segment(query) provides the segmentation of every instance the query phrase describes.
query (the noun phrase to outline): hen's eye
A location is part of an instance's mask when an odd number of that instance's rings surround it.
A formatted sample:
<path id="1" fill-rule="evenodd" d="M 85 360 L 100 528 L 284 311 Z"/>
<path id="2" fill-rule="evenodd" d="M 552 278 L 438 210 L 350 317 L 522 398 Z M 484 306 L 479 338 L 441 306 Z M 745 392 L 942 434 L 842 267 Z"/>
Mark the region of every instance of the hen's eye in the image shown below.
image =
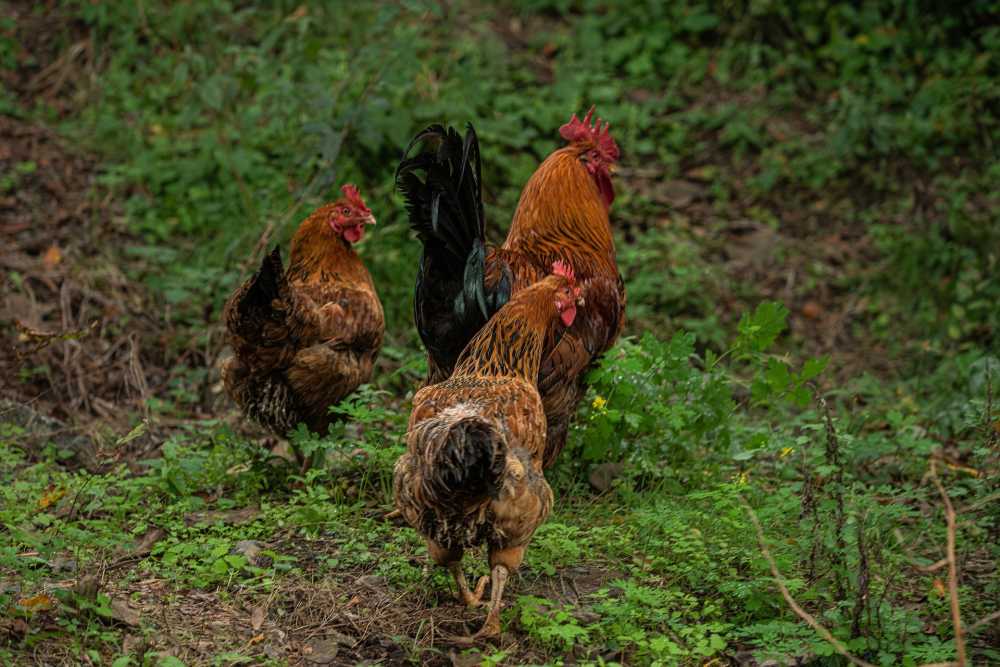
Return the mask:
<path id="1" fill-rule="evenodd" d="M 342 209 L 342 214 L 346 216 L 350 214 L 350 209 L 346 207 L 345 207 L 343 208 Z"/>

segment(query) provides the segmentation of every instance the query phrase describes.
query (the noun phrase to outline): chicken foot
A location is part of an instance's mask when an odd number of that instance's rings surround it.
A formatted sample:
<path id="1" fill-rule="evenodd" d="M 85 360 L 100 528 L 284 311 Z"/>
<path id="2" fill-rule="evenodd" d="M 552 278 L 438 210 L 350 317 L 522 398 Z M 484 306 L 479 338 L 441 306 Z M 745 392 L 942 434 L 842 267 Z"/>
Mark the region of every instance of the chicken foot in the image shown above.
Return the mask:
<path id="1" fill-rule="evenodd" d="M 448 564 L 448 569 L 456 583 L 458 590 L 458 599 L 472 609 L 481 605 L 481 600 L 490 577 L 484 575 L 479 580 L 476 586 L 475 592 L 470 591 L 460 561 L 456 561 Z"/>
<path id="2" fill-rule="evenodd" d="M 490 608 L 483 627 L 471 638 L 475 640 L 498 637 L 501 631 L 500 617 L 502 593 L 510 571 L 506 566 L 498 564 L 492 568 L 492 578 Z"/>

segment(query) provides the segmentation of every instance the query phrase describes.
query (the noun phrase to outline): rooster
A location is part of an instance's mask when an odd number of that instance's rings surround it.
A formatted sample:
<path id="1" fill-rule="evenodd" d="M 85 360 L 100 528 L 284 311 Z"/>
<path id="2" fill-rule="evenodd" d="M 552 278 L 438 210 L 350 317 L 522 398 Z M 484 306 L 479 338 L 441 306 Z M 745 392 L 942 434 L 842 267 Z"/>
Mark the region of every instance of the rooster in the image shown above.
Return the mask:
<path id="1" fill-rule="evenodd" d="M 561 262 L 554 263 L 553 274 L 518 291 L 475 336 L 460 355 L 450 379 L 421 389 L 415 396 L 406 437 L 407 450 L 394 467 L 394 489 L 397 512 L 426 539 L 431 558 L 449 570 L 457 584 L 460 599 L 472 607 L 479 604 L 487 582 L 492 578 L 491 607 L 477 638 L 495 636 L 500 632 L 499 614 L 503 589 L 508 576 L 519 567 L 534 531 L 548 515 L 554 499 L 541 470 L 545 448 L 545 416 L 536 384 L 544 348 L 551 348 L 574 322 L 580 297 L 571 268 Z M 483 543 L 487 545 L 492 576 L 481 578 L 474 592 L 470 591 L 460 564 L 464 549 Z"/>
<path id="2" fill-rule="evenodd" d="M 226 391 L 247 416 L 281 437 L 301 422 L 314 432 L 325 433 L 332 419 L 329 409 L 371 378 L 375 360 L 381 348 L 384 332 L 383 310 L 370 275 L 351 245 L 362 239 L 366 226 L 376 221 L 354 185 L 344 185 L 341 198 L 316 210 L 301 224 L 292 239 L 289 267 L 285 271 L 278 246 L 264 259 L 258 272 L 235 291 L 226 304 L 223 316 L 234 355 L 223 365 L 222 374 Z"/>
<path id="3" fill-rule="evenodd" d="M 620 153 L 606 123 L 592 121 L 593 107 L 581 121 L 575 114 L 559 131 L 568 144 L 549 155 L 536 170 L 523 189 L 506 241 L 499 247 L 486 248 L 480 156 L 476 133 L 470 124 L 463 139 L 455 129 L 432 125 L 414 137 L 397 170 L 397 185 L 404 196 L 411 225 L 424 245 L 417 276 L 414 312 L 416 325 L 429 356 L 429 383 L 438 382 L 449 376 L 466 344 L 510 297 L 544 277 L 556 259 L 573 264 L 586 304 L 567 333 L 556 343 L 543 349 L 538 382 L 547 420 L 547 442 L 543 466 L 550 467 L 565 444 L 569 423 L 585 390 L 584 373 L 616 341 L 624 324 L 625 290 L 618 268 L 608 213 L 615 196 L 611 176 Z M 410 156 L 417 144 L 423 149 Z"/>

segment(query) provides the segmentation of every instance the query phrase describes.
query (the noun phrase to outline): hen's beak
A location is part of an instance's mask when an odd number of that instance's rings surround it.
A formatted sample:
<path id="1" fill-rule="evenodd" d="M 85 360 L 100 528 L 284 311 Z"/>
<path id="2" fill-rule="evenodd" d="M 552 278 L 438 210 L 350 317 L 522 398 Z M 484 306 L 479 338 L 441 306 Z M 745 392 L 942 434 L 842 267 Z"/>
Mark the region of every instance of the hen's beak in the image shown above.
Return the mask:
<path id="1" fill-rule="evenodd" d="M 376 225 L 376 220 L 373 215 L 369 213 L 362 221 L 366 224 Z"/>
<path id="2" fill-rule="evenodd" d="M 576 304 L 581 307 L 585 305 L 585 300 L 583 296 L 581 294 L 576 300 Z"/>
<path id="3" fill-rule="evenodd" d="M 608 174 L 611 176 L 615 176 L 617 174 L 618 170 L 617 166 L 614 164 L 609 164 L 607 167 Z"/>

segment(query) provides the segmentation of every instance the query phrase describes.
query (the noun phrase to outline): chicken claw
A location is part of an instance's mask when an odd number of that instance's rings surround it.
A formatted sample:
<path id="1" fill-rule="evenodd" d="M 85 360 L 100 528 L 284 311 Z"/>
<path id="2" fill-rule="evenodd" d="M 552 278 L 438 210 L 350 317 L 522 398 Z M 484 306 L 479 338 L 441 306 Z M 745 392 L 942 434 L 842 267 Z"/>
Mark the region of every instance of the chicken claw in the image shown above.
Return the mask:
<path id="1" fill-rule="evenodd" d="M 455 562 L 448 565 L 448 568 L 454 579 L 458 588 L 458 595 L 459 601 L 471 608 L 479 607 L 482 603 L 481 600 L 485 590 L 485 587 L 490 578 L 484 575 L 478 582 L 474 593 L 470 591 L 464 574 L 460 562 Z"/>

